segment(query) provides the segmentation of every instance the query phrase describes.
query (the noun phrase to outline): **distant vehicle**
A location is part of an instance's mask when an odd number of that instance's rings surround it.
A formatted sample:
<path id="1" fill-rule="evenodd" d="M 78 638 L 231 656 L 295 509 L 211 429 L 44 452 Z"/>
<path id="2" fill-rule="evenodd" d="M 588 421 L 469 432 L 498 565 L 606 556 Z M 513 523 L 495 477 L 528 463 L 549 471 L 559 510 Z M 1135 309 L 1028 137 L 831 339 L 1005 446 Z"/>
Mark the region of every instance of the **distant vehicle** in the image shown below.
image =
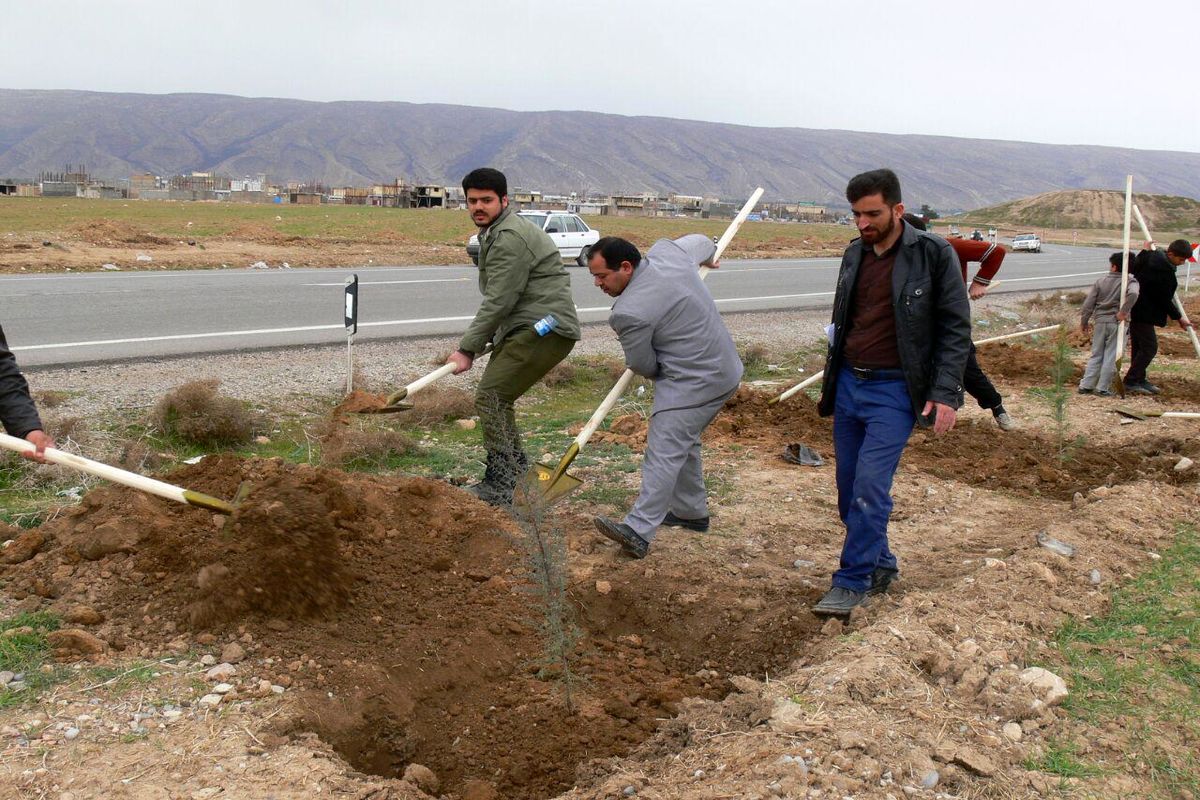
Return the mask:
<path id="1" fill-rule="evenodd" d="M 1022 250 L 1037 253 L 1041 253 L 1041 241 L 1039 236 L 1035 234 L 1021 234 L 1013 237 L 1012 248 L 1013 252 Z"/>
<path id="2" fill-rule="evenodd" d="M 565 212 L 528 210 L 518 212 L 518 215 L 538 226 L 553 240 L 558 248 L 562 260 L 586 267 L 591 248 L 600 238 L 600 232 L 590 228 L 578 215 Z M 473 263 L 478 264 L 479 246 L 478 234 L 472 234 L 466 246 L 466 250 Z"/>
<path id="3" fill-rule="evenodd" d="M 980 230 L 976 229 L 970 234 L 970 239 L 974 241 L 984 241 L 984 236 Z"/>
<path id="4" fill-rule="evenodd" d="M 948 238 L 962 238 L 962 236 L 958 226 L 954 225 L 950 225 L 948 231 Z"/>

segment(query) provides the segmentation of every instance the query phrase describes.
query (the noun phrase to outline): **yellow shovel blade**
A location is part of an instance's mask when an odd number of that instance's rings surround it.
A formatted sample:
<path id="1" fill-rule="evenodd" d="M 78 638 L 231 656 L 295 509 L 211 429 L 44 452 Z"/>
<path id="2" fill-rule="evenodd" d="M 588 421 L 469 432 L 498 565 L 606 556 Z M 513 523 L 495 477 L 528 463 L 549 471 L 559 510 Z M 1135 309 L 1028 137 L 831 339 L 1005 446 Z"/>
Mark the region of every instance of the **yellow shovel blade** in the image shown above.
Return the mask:
<path id="1" fill-rule="evenodd" d="M 556 467 L 539 463 L 534 465 L 529 477 L 532 479 L 536 477 L 536 482 L 532 488 L 533 492 L 540 496 L 543 502 L 547 505 L 551 504 L 570 493 L 582 485 L 583 481 L 565 472 L 554 478 Z"/>

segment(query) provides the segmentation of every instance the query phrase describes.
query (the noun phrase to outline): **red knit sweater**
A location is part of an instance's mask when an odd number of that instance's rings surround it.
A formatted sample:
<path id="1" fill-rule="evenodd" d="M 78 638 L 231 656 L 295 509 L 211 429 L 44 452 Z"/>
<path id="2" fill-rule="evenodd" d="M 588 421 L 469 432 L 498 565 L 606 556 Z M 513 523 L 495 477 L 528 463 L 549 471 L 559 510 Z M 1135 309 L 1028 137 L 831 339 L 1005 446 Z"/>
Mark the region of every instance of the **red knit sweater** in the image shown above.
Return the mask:
<path id="1" fill-rule="evenodd" d="M 987 286 L 998 271 L 1006 253 L 1005 249 L 998 244 L 982 241 L 977 241 L 966 239 L 952 238 L 947 240 L 951 245 L 959 259 L 962 271 L 963 280 L 967 283 L 967 262 L 978 262 L 980 267 L 972 280 Z"/>

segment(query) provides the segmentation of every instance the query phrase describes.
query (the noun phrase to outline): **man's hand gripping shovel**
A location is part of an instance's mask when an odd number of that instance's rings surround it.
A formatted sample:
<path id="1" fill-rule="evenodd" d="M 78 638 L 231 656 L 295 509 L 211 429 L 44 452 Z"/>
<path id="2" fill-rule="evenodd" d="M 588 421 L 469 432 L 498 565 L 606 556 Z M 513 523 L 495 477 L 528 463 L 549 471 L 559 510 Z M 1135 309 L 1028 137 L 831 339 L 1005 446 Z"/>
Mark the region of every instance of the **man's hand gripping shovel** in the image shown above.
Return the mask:
<path id="1" fill-rule="evenodd" d="M 209 495 L 184 488 L 92 460 L 54 448 L 46 447 L 43 457 L 48 462 L 68 467 L 120 484 L 171 500 L 226 515 L 232 515 L 237 503 L 244 497 L 245 484 L 239 488 L 237 498 L 231 503 Z M 33 444 L 23 439 L 0 433 L 0 448 L 20 453 L 32 453 L 37 450 Z"/>
<path id="2" fill-rule="evenodd" d="M 411 410 L 414 405 L 403 401 L 436 381 L 453 373 L 455 368 L 454 363 L 448 363 L 416 380 L 388 396 L 382 406 L 358 409 L 353 413 L 364 414 L 388 414 Z M 492 350 L 492 344 L 489 343 L 480 355 L 489 354 Z"/>

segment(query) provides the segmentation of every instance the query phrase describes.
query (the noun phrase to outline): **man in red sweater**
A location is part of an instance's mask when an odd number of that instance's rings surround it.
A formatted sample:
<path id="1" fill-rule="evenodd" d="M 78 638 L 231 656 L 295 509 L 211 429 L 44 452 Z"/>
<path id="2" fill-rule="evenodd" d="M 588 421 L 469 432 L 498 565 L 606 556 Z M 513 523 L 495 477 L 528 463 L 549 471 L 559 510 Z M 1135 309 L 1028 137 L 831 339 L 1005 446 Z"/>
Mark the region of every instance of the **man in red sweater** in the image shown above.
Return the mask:
<path id="1" fill-rule="evenodd" d="M 971 300 L 976 300 L 985 295 L 1005 256 L 1004 248 L 993 242 L 971 240 L 960 238 L 947 238 L 959 260 L 964 282 L 968 282 L 968 294 Z M 1015 430 L 1017 423 L 1004 408 L 1001 396 L 979 365 L 974 345 L 972 344 L 963 378 L 963 389 L 978 401 L 980 407 L 991 411 L 998 426 L 1005 431 Z M 904 220 L 920 230 L 926 230 L 926 221 L 921 217 L 906 213 Z M 968 281 L 968 262 L 976 262 L 980 265 L 974 277 Z"/>

